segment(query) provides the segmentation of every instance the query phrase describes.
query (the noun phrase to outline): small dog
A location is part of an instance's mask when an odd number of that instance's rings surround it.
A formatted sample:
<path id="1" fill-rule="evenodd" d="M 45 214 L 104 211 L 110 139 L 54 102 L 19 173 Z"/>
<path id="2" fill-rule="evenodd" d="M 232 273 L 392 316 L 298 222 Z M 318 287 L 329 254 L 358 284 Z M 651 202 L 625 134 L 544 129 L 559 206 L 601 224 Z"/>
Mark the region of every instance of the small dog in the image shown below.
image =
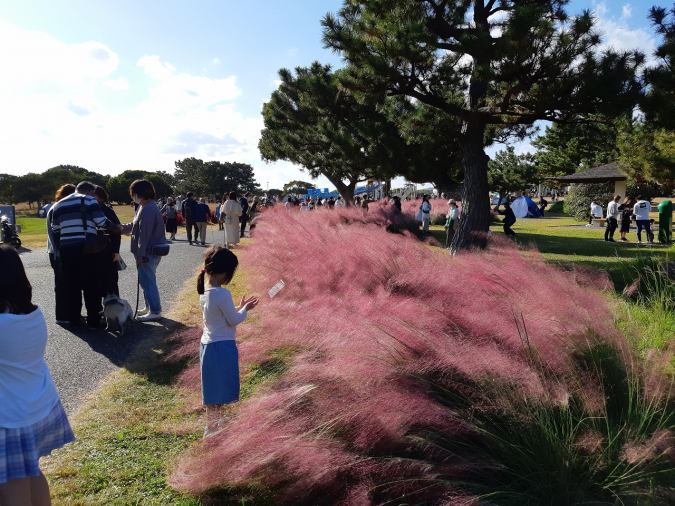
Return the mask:
<path id="1" fill-rule="evenodd" d="M 111 329 L 111 322 L 114 321 L 120 332 L 120 336 L 124 335 L 124 324 L 128 321 L 133 320 L 133 311 L 129 303 L 125 300 L 114 294 L 108 294 L 103 301 L 104 308 L 102 312 L 106 319 L 106 330 Z"/>

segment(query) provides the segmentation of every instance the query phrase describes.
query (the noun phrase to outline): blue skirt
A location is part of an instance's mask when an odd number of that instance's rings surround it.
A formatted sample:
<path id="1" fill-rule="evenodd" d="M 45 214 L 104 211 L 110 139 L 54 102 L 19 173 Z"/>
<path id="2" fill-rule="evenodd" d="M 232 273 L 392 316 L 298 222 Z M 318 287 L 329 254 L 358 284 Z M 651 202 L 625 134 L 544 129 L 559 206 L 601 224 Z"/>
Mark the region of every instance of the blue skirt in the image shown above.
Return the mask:
<path id="1" fill-rule="evenodd" d="M 45 418 L 29 426 L 13 429 L 0 427 L 0 483 L 4 483 L 9 480 L 40 476 L 39 461 L 40 457 L 49 455 L 51 451 L 62 447 L 75 439 L 60 400 Z"/>
<path id="2" fill-rule="evenodd" d="M 229 404 L 239 400 L 240 385 L 238 355 L 238 351 L 234 339 L 200 345 L 200 358 L 202 393 L 203 405 Z"/>

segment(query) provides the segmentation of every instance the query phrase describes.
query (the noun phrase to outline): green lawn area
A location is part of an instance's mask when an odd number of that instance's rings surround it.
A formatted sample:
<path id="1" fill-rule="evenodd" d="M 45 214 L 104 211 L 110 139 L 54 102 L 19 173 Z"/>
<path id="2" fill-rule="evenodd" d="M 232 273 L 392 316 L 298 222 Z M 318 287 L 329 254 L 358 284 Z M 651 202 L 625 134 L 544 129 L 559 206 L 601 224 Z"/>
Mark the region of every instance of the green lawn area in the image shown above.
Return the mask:
<path id="1" fill-rule="evenodd" d="M 633 227 L 628 235 L 629 243 L 612 243 L 604 241 L 604 227 L 585 227 L 583 223 L 561 213 L 548 213 L 544 219 L 519 219 L 512 228 L 517 234 L 516 241 L 523 245 L 534 245 L 548 261 L 567 265 L 573 263 L 606 270 L 619 291 L 634 279 L 640 266 L 653 261 L 660 262 L 675 258 L 675 248 L 673 244 L 637 244 L 636 231 Z M 444 245 L 445 233 L 443 226 L 433 226 L 432 235 Z M 503 235 L 503 228 L 500 222 L 495 222 L 489 227 L 494 235 Z M 618 231 L 614 234 L 616 241 L 620 237 Z"/>

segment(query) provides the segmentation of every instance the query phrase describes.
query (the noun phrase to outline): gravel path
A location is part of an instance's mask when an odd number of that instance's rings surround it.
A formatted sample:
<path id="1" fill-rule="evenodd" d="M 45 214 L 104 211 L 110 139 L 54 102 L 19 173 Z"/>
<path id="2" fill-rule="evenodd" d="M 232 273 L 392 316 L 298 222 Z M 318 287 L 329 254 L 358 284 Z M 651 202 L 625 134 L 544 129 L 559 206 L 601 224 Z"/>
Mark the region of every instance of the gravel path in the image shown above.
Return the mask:
<path id="1" fill-rule="evenodd" d="M 101 379 L 122 367 L 136 344 L 149 335 L 153 327 L 162 326 L 162 322 L 127 323 L 125 335 L 121 337 L 102 331 L 79 331 L 75 334 L 55 322 L 54 303 L 54 278 L 45 249 L 31 251 L 21 250 L 21 257 L 33 288 L 33 302 L 39 306 L 45 314 L 49 335 L 46 356 L 52 375 L 64 406 L 68 414 L 75 413 L 83 396 L 95 389 Z M 162 259 L 157 271 L 157 280 L 164 313 L 169 310 L 177 295 L 187 279 L 193 276 L 195 268 L 199 265 L 205 248 L 200 246 L 189 246 L 184 235 L 172 243 L 170 254 Z M 122 242 L 122 256 L 129 268 L 121 273 L 119 282 L 120 296 L 128 301 L 135 309 L 137 279 L 134 259 L 129 250 L 129 242 Z M 212 234 L 213 227 L 208 227 L 207 240 L 217 243 L 220 236 L 217 231 Z"/>

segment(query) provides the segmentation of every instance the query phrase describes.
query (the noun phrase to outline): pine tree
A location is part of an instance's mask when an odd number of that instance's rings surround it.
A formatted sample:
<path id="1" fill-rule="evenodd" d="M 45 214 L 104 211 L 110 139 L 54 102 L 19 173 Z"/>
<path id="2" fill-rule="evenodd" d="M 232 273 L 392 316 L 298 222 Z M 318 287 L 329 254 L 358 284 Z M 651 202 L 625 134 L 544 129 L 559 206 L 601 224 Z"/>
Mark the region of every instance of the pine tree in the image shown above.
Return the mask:
<path id="1" fill-rule="evenodd" d="M 453 250 L 485 245 L 490 217 L 488 197 L 488 158 L 483 148 L 499 135 L 523 134 L 525 128 L 541 120 L 556 122 L 577 121 L 580 116 L 597 113 L 612 117 L 633 107 L 642 92 L 636 75 L 645 58 L 640 52 L 599 51 L 601 38 L 594 28 L 594 19 L 589 11 L 572 18 L 565 12 L 566 0 L 346 0 L 337 16 L 329 14 L 323 20 L 325 45 L 341 53 L 349 65 L 353 84 L 366 92 L 406 95 L 458 119 L 462 126 L 459 153 L 464 175 L 464 196 L 459 230 L 453 241 Z"/>

